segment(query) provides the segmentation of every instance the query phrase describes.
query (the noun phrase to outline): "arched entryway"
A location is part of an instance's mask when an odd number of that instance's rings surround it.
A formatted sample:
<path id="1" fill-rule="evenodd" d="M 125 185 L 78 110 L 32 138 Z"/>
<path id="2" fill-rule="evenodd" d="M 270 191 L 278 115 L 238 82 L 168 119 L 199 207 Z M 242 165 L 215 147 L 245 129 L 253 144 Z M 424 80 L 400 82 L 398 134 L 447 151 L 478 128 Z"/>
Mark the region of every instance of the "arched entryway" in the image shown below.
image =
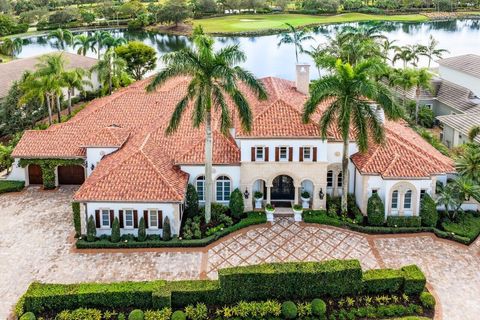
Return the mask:
<path id="1" fill-rule="evenodd" d="M 32 185 L 39 185 L 43 184 L 43 179 L 42 170 L 40 166 L 35 164 L 31 164 L 29 165 L 28 166 L 28 170 L 29 184 Z"/>
<path id="2" fill-rule="evenodd" d="M 293 178 L 287 175 L 280 175 L 275 178 L 272 183 L 271 194 L 270 198 L 272 203 L 277 206 L 286 206 L 290 207 L 292 202 L 295 198 L 295 189 L 294 182 Z"/>

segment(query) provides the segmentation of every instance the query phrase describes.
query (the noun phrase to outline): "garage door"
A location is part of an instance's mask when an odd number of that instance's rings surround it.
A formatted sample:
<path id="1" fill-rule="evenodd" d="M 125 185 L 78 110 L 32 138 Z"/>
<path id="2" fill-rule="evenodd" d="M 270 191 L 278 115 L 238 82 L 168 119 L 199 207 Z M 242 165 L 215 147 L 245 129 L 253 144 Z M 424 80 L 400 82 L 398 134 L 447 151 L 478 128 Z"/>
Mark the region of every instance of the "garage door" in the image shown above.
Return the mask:
<path id="1" fill-rule="evenodd" d="M 40 166 L 32 164 L 28 166 L 28 168 L 29 184 L 33 185 L 38 184 L 43 184 L 42 171 Z"/>
<path id="2" fill-rule="evenodd" d="M 58 180 L 59 184 L 68 185 L 77 185 L 81 184 L 85 181 L 85 177 L 84 168 L 81 166 L 76 165 L 72 165 L 70 166 L 59 166 L 58 169 Z"/>

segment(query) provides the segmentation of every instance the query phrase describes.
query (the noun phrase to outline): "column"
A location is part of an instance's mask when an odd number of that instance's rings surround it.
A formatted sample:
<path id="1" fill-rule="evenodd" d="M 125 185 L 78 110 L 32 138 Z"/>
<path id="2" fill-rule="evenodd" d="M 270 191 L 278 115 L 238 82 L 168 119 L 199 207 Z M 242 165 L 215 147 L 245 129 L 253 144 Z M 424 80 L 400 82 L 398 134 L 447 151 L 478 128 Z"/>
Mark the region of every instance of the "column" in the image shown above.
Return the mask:
<path id="1" fill-rule="evenodd" d="M 271 187 L 273 186 L 267 186 L 266 189 L 267 196 L 266 199 L 267 204 L 270 204 L 271 202 Z"/>
<path id="2" fill-rule="evenodd" d="M 294 204 L 299 204 L 299 191 L 300 187 L 296 185 L 295 186 L 294 200 Z"/>

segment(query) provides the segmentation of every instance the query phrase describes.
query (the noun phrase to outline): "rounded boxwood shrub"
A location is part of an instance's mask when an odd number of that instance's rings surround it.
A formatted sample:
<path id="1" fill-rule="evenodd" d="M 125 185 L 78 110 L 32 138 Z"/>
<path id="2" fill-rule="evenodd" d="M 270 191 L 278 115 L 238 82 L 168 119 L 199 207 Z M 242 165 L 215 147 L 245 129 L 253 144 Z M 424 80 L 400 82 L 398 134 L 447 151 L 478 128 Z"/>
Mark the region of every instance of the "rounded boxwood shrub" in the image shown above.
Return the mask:
<path id="1" fill-rule="evenodd" d="M 281 309 L 282 316 L 286 319 L 295 319 L 297 316 L 297 307 L 295 303 L 291 301 L 287 301 L 282 304 Z"/>
<path id="2" fill-rule="evenodd" d="M 186 316 L 184 312 L 180 310 L 178 310 L 174 312 L 173 313 L 171 317 L 171 320 L 186 320 Z"/>
<path id="3" fill-rule="evenodd" d="M 422 292 L 420 295 L 420 300 L 424 308 L 429 309 L 434 309 L 434 308 L 436 304 L 435 297 L 434 299 L 433 295 L 428 292 Z"/>
<path id="4" fill-rule="evenodd" d="M 435 202 L 431 197 L 429 194 L 424 194 L 423 198 L 421 199 L 420 206 L 420 212 L 421 222 L 423 226 L 434 227 L 437 225 L 438 217 L 438 213 L 437 208 Z"/>
<path id="5" fill-rule="evenodd" d="M 136 310 L 131 311 L 128 317 L 128 320 L 144 320 L 144 315 L 143 311 L 139 309 L 134 309 Z"/>
<path id="6" fill-rule="evenodd" d="M 319 299 L 314 299 L 311 303 L 311 310 L 313 315 L 319 317 L 321 317 L 325 315 L 326 313 L 326 304 L 323 300 Z"/>
<path id="7" fill-rule="evenodd" d="M 368 220 L 368 224 L 371 225 L 376 226 L 380 226 L 384 224 L 385 220 L 385 210 L 383 202 L 379 196 L 378 193 L 374 193 L 368 200 L 367 208 Z"/>
<path id="8" fill-rule="evenodd" d="M 36 316 L 32 312 L 28 312 L 24 314 L 20 317 L 20 320 L 36 320 Z"/>

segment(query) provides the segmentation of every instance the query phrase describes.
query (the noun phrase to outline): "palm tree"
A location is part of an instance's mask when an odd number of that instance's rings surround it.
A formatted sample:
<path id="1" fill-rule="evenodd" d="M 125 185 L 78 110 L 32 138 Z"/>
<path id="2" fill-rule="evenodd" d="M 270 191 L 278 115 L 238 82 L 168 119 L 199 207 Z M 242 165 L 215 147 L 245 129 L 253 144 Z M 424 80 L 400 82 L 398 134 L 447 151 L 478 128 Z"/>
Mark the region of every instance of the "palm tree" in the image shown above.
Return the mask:
<path id="1" fill-rule="evenodd" d="M 92 38 L 86 35 L 81 34 L 83 35 L 79 35 L 75 36 L 74 40 L 73 47 L 75 50 L 78 46 L 77 53 L 77 54 L 85 56 L 90 49 L 91 51 L 93 46 L 92 42 Z"/>
<path id="2" fill-rule="evenodd" d="M 466 178 L 470 179 L 480 185 L 480 147 L 476 145 L 470 145 L 472 146 L 467 146 L 462 154 L 458 156 L 455 160 L 456 169 L 459 175 Z"/>
<path id="3" fill-rule="evenodd" d="M 421 90 L 424 89 L 431 91 L 432 87 L 431 83 L 432 75 L 426 68 L 422 68 L 420 69 L 416 69 L 415 71 L 415 75 L 413 79 L 413 82 L 416 89 L 415 90 L 415 124 L 419 124 L 418 123 L 419 101 Z"/>
<path id="4" fill-rule="evenodd" d="M 52 106 L 53 106 L 51 82 L 49 78 L 45 77 L 39 78 L 32 73 L 27 72 L 23 78 L 20 84 L 23 94 L 20 98 L 18 104 L 20 106 L 32 101 L 38 102 L 42 105 L 46 103 L 48 114 L 48 120 L 50 126 L 53 122 L 52 115 Z"/>
<path id="5" fill-rule="evenodd" d="M 92 44 L 92 48 L 97 54 L 97 59 L 100 60 L 101 52 L 101 50 L 103 47 L 106 39 L 110 38 L 112 36 L 106 31 L 95 31 L 92 36 L 90 36 Z"/>
<path id="6" fill-rule="evenodd" d="M 22 50 L 23 46 L 23 39 L 19 38 L 12 39 L 8 38 L 6 38 L 1 45 L 0 51 L 4 53 L 6 55 L 14 57 L 19 54 Z"/>
<path id="7" fill-rule="evenodd" d="M 406 68 L 404 69 L 393 69 L 387 74 L 389 85 L 395 89 L 396 93 L 398 93 L 398 88 L 402 88 L 402 105 L 405 110 L 405 104 L 408 98 L 407 95 L 409 90 L 415 86 L 415 69 Z"/>
<path id="8" fill-rule="evenodd" d="M 304 52 L 303 45 L 302 47 L 302 42 L 313 39 L 313 37 L 307 34 L 307 29 L 297 29 L 292 25 L 286 22 L 287 28 L 288 26 L 289 31 L 281 34 L 281 38 L 278 44 L 279 47 L 283 44 L 294 44 L 295 46 L 296 62 L 299 62 L 298 58 L 298 54 Z"/>
<path id="9" fill-rule="evenodd" d="M 441 59 L 444 53 L 449 53 L 449 51 L 445 49 L 441 49 L 437 48 L 437 47 L 439 43 L 431 34 L 430 36 L 428 45 L 422 47 L 421 55 L 428 57 L 428 68 L 430 68 L 431 62 L 433 58 L 437 58 Z"/>
<path id="10" fill-rule="evenodd" d="M 405 45 L 407 46 L 398 47 L 395 49 L 396 53 L 393 58 L 392 61 L 394 63 L 399 60 L 403 61 L 403 69 L 407 68 L 407 64 L 411 62 L 412 66 L 417 66 L 417 65 L 419 58 L 423 51 L 423 47 L 418 45 Z"/>
<path id="11" fill-rule="evenodd" d="M 390 61 L 392 60 L 389 56 L 390 52 L 398 50 L 398 46 L 395 45 L 396 40 L 389 41 L 391 40 L 388 39 L 383 39 L 385 40 L 381 43 L 381 47 L 382 55 L 383 56 L 385 63 L 386 61 Z"/>
<path id="12" fill-rule="evenodd" d="M 203 34 L 202 28 L 197 28 L 194 34 L 194 48 L 185 48 L 176 52 L 168 53 L 163 56 L 166 67 L 159 72 L 148 86 L 147 90 L 152 91 L 170 79 L 179 76 L 191 76 L 191 81 L 187 93 L 177 104 L 169 123 L 166 134 L 171 134 L 176 131 L 179 126 L 182 117 L 189 103 L 194 103 L 193 124 L 195 128 L 205 124 L 205 218 L 207 224 L 210 220 L 213 185 L 212 178 L 212 111 L 220 111 L 220 124 L 221 130 L 225 135 L 231 127 L 231 112 L 224 96 L 226 95 L 232 99 L 244 130 L 249 131 L 251 128 L 252 116 L 249 104 L 245 97 L 238 87 L 238 83 L 241 82 L 251 89 L 259 99 L 266 99 L 267 95 L 262 83 L 257 80 L 253 74 L 236 65 L 245 61 L 246 57 L 237 45 L 228 46 L 214 53 L 213 47 L 214 43 L 213 39 Z"/>
<path id="13" fill-rule="evenodd" d="M 461 206 L 466 200 L 468 201 L 472 197 L 476 199 L 480 199 L 480 186 L 470 179 L 461 176 L 456 178 L 453 182 L 448 183 L 445 187 L 441 188 L 437 198 L 437 205 L 443 205 L 449 218 L 455 219 L 462 210 Z"/>
<path id="14" fill-rule="evenodd" d="M 474 143 L 476 138 L 479 136 L 480 136 L 480 126 L 474 126 L 470 128 L 468 132 L 468 140 L 471 142 L 469 143 Z"/>
<path id="15" fill-rule="evenodd" d="M 368 148 L 369 136 L 377 143 L 381 143 L 385 137 L 382 123 L 370 101 L 375 101 L 384 111 L 389 118 L 396 119 L 402 116 L 402 110 L 393 99 L 388 87 L 375 80 L 377 75 L 384 72 L 384 66 L 379 59 L 364 60 L 353 66 L 338 59 L 331 75 L 326 76 L 316 81 L 312 85 L 309 98 L 305 104 L 303 112 L 303 122 L 309 122 L 311 116 L 317 109 L 320 102 L 328 100 L 328 105 L 321 116 L 320 125 L 322 138 L 326 139 L 330 127 L 335 126 L 339 128 L 343 142 L 342 176 L 343 180 L 342 205 L 342 212 L 347 213 L 347 197 L 349 188 L 349 175 L 348 171 L 349 157 L 348 151 L 352 132 L 355 132 L 355 138 L 360 152 L 366 152 Z"/>
<path id="16" fill-rule="evenodd" d="M 91 86 L 91 82 L 84 78 L 90 73 L 84 69 L 78 68 L 74 68 L 76 69 L 69 70 L 62 73 L 62 81 L 63 85 L 67 88 L 68 104 L 68 115 L 71 116 L 72 114 L 72 97 L 75 93 L 75 89 L 82 92 L 85 90 L 85 86 Z"/>
<path id="17" fill-rule="evenodd" d="M 112 37 L 109 33 L 109 36 L 104 38 L 103 41 L 104 46 L 108 49 L 107 50 L 111 48 L 115 48 L 128 42 L 127 41 L 125 38 L 121 37 Z"/>
<path id="18" fill-rule="evenodd" d="M 63 29 L 59 28 L 57 29 L 49 32 L 48 37 L 48 39 L 55 39 L 56 41 L 56 46 L 60 49 L 64 50 L 66 45 L 71 45 L 73 42 L 74 37 L 73 36 L 72 32 L 66 29 Z"/>
<path id="19" fill-rule="evenodd" d="M 108 49 L 105 53 L 102 59 L 101 59 L 89 70 L 92 72 L 97 72 L 99 81 L 102 84 L 104 93 L 112 94 L 114 88 L 118 88 L 122 83 L 127 84 L 131 82 L 131 79 L 128 75 L 126 71 L 126 62 L 122 59 L 118 57 L 115 53 L 113 49 Z M 109 91 L 105 91 L 106 88 Z"/>

